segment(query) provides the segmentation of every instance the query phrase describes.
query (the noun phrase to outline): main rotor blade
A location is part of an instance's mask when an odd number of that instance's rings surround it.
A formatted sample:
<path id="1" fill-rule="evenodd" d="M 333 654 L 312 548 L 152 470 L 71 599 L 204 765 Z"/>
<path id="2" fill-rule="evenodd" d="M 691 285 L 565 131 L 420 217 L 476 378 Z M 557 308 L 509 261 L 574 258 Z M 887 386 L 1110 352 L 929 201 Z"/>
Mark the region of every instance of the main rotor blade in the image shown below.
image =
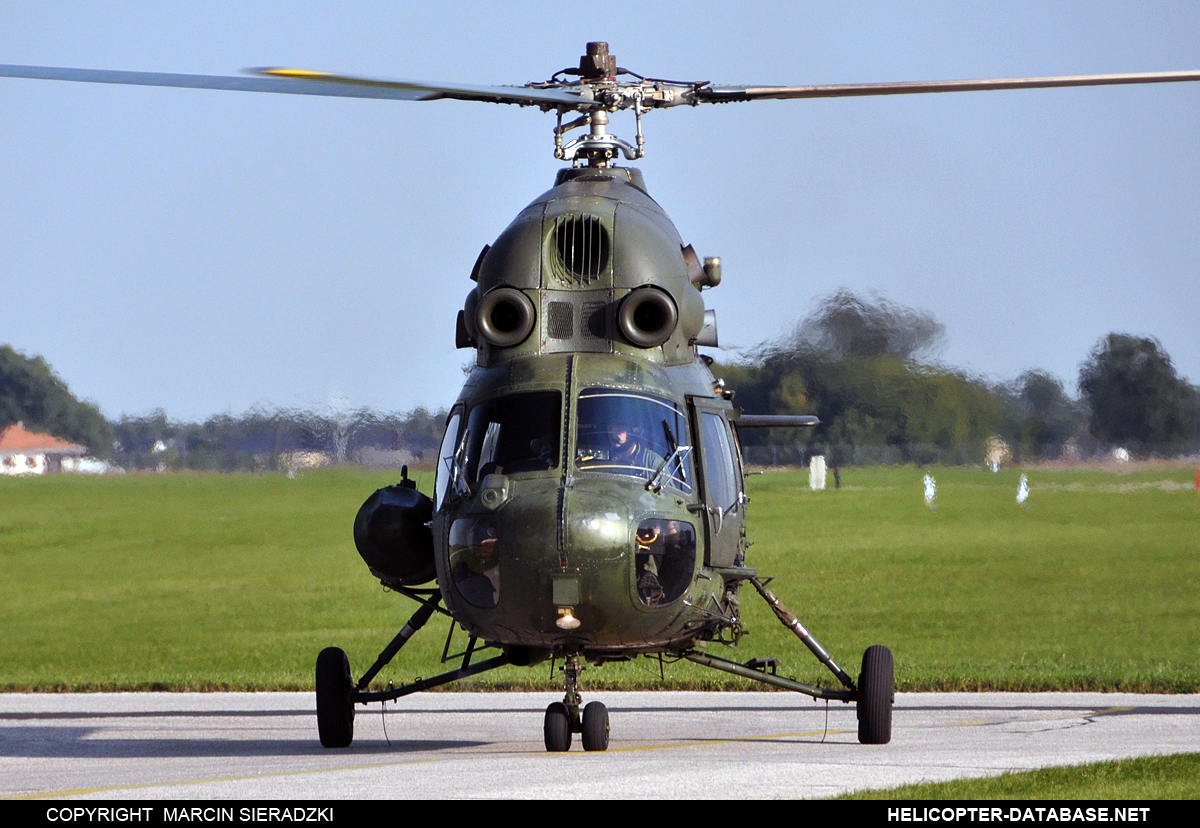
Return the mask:
<path id="1" fill-rule="evenodd" d="M 218 76 L 30 66 L 0 64 L 0 77 L 5 77 L 130 85 L 210 89 L 274 93 L 421 101 L 447 98 L 522 105 L 577 108 L 586 101 L 578 94 L 566 90 L 497 86 L 477 86 L 415 81 L 376 81 L 297 70 L 262 70 L 265 76 Z"/>
<path id="2" fill-rule="evenodd" d="M 1196 81 L 1200 81 L 1200 71 L 1066 76 L 1031 78 L 900 82 L 805 86 L 741 86 L 713 85 L 697 88 L 694 93 L 696 102 L 713 103 L 771 99 L 818 98 L 1018 89 Z"/>
<path id="3" fill-rule="evenodd" d="M 395 93 L 413 94 L 417 97 L 403 99 L 428 100 L 443 98 L 523 105 L 578 107 L 589 102 L 576 91 L 512 86 L 484 86 L 416 81 L 371 79 L 306 70 L 283 68 L 265 68 L 252 71 L 271 78 L 296 80 L 305 83 L 316 83 L 350 89 L 368 90 L 366 94 L 343 93 L 354 96 L 387 98 L 398 97 Z"/>

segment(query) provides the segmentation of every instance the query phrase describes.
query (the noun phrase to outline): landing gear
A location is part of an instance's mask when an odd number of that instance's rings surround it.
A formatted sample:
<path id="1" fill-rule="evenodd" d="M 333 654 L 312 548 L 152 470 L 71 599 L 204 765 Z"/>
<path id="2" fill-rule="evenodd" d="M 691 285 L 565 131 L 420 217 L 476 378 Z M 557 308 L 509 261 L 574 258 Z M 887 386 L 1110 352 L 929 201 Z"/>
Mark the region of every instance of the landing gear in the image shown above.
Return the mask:
<path id="1" fill-rule="evenodd" d="M 475 636 L 471 636 L 464 652 L 443 658 L 443 663 L 461 657 L 461 668 L 428 678 L 423 678 L 399 687 L 389 686 L 388 690 L 374 691 L 369 690 L 370 682 L 396 655 L 413 635 L 422 628 L 434 612 L 450 613 L 437 606 L 441 599 L 435 590 L 412 590 L 394 583 L 393 589 L 421 603 L 420 607 L 381 653 L 373 665 L 354 684 L 346 654 L 339 648 L 327 648 L 319 654 L 316 665 L 316 684 L 318 728 L 321 744 L 329 748 L 348 747 L 352 742 L 355 705 L 391 701 L 406 695 L 463 679 L 511 663 L 505 654 L 472 663 L 472 657 L 477 653 Z"/>
<path id="2" fill-rule="evenodd" d="M 780 619 L 837 678 L 845 689 L 834 689 L 811 685 L 777 674 L 775 659 L 757 659 L 741 664 L 694 650 L 682 654 L 690 661 L 774 686 L 803 693 L 819 699 L 855 702 L 859 728 L 859 741 L 864 744 L 886 744 L 890 742 L 894 691 L 893 655 L 889 649 L 881 645 L 873 645 L 864 652 L 861 672 L 857 685 L 801 623 L 756 576 L 747 578 Z"/>
<path id="3" fill-rule="evenodd" d="M 581 716 L 580 707 L 582 701 L 578 688 L 578 674 L 584 669 L 580 658 L 576 653 L 566 657 L 563 668 L 565 692 L 564 701 L 553 703 L 547 708 L 544 721 L 544 736 L 546 749 L 550 752 L 564 752 L 570 749 L 573 733 L 581 733 L 584 751 L 605 751 L 609 743 L 609 718 L 606 706 L 599 702 L 591 702 L 584 707 Z"/>
<path id="4" fill-rule="evenodd" d="M 857 716 L 859 724 L 858 735 L 861 744 L 887 744 L 891 738 L 891 733 L 894 681 L 893 655 L 889 649 L 881 645 L 873 645 L 864 652 L 858 686 Z"/>
<path id="5" fill-rule="evenodd" d="M 585 751 L 604 751 L 608 748 L 610 730 L 608 713 L 605 705 L 597 700 L 586 705 L 583 711 L 582 722 L 582 742 Z"/>
<path id="6" fill-rule="evenodd" d="M 320 652 L 317 659 L 315 673 L 318 728 L 321 744 L 328 748 L 347 748 L 353 740 L 354 704 L 353 699 L 354 688 L 348 658 L 345 652 L 339 648 L 329 647 Z"/>
<path id="7" fill-rule="evenodd" d="M 561 702 L 554 702 L 547 708 L 544 721 L 544 735 L 545 745 L 548 752 L 565 752 L 569 750 L 572 740 L 571 715 L 566 705 Z"/>

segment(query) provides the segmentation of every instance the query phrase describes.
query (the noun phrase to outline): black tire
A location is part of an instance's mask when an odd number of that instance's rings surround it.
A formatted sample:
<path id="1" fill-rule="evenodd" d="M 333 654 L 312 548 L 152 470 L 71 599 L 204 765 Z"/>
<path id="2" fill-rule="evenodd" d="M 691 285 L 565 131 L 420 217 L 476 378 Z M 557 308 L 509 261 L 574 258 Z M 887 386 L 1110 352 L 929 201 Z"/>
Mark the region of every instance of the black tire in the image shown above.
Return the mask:
<path id="1" fill-rule="evenodd" d="M 569 750 L 572 740 L 570 714 L 565 704 L 561 702 L 555 702 L 548 706 L 545 714 L 544 727 L 544 738 L 547 751 L 552 752 L 565 752 Z"/>
<path id="2" fill-rule="evenodd" d="M 861 744 L 886 744 L 890 742 L 891 734 L 894 681 L 893 655 L 889 649 L 881 645 L 874 645 L 865 650 L 858 686 L 857 714 L 859 724 L 858 737 Z"/>
<path id="3" fill-rule="evenodd" d="M 348 657 L 340 648 L 331 647 L 320 651 L 316 663 L 316 695 L 318 728 L 321 744 L 327 748 L 344 748 L 351 744 L 353 737 L 354 706 L 353 699 L 353 684 Z"/>
<path id="4" fill-rule="evenodd" d="M 583 711 L 582 720 L 582 743 L 585 751 L 603 751 L 607 749 L 609 742 L 609 718 L 607 709 L 603 703 L 596 701 L 586 705 Z"/>

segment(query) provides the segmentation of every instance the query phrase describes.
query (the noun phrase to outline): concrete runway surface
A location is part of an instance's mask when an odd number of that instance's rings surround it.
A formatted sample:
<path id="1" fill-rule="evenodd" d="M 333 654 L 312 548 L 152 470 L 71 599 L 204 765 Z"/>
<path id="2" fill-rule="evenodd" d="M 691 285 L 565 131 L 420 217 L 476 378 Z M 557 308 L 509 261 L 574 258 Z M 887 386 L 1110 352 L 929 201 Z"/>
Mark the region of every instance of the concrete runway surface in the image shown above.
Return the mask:
<path id="1" fill-rule="evenodd" d="M 382 714 L 379 705 L 358 708 L 353 746 L 343 750 L 324 750 L 317 741 L 313 694 L 0 694 L 0 797 L 63 797 L 128 799 L 514 798 L 826 797 L 843 792 L 1144 755 L 1200 751 L 1200 695 L 1068 694 L 898 694 L 891 743 L 885 746 L 858 745 L 854 707 L 780 692 L 591 692 L 584 701 L 602 700 L 610 710 L 612 738 L 606 753 L 584 753 L 577 738 L 568 754 L 546 754 L 542 739 L 544 707 L 559 697 L 551 693 L 430 693 L 406 697 Z"/>

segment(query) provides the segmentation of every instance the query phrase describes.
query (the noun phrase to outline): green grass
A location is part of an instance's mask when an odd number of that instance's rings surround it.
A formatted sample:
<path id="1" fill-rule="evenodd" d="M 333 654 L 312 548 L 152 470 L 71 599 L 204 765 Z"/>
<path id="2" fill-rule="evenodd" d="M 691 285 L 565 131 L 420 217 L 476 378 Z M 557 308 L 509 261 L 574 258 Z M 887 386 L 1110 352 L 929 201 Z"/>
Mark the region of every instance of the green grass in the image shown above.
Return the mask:
<path id="1" fill-rule="evenodd" d="M 753 561 L 765 572 L 780 572 L 776 590 L 832 652 L 855 654 L 872 642 L 887 643 L 895 653 L 900 690 L 1107 690 L 1182 692 L 1200 689 L 1200 620 L 1195 611 L 1200 572 L 1200 502 L 1193 487 L 1194 469 L 1152 469 L 1126 474 L 1096 471 L 1029 471 L 1032 494 L 1023 508 L 1014 503 L 1019 471 L 991 472 L 960 468 L 933 470 L 939 486 L 935 510 L 924 507 L 920 469 L 847 470 L 842 490 L 813 493 L 802 488 L 804 475 L 768 473 L 754 480 L 754 549 L 770 549 L 768 562 Z"/>
<path id="2" fill-rule="evenodd" d="M 1200 508 L 1191 467 L 1115 472 L 1029 470 L 1032 494 L 1025 508 L 1014 503 L 1018 472 L 936 468 L 938 508 L 924 508 L 920 468 L 846 469 L 841 491 L 810 492 L 803 472 L 771 472 L 750 478 L 750 565 L 775 578 L 771 586 L 852 675 L 866 645 L 884 642 L 894 650 L 899 690 L 1109 690 L 1191 692 L 1200 689 L 1200 614 L 1195 613 L 1200 571 Z M 346 648 L 357 673 L 363 670 L 413 610 L 411 602 L 382 590 L 354 552 L 350 529 L 359 503 L 395 475 L 339 468 L 300 476 L 191 474 L 0 479 L 0 690 L 235 689 L 310 689 L 315 653 L 331 644 Z M 713 653 L 743 660 L 759 655 L 780 656 L 785 672 L 805 681 L 833 684 L 832 679 L 748 589 L 742 598 L 748 634 L 734 651 L 713 645 Z M 586 671 L 585 688 L 748 688 L 750 683 L 689 664 L 666 665 L 663 683 L 657 663 L 644 659 Z M 438 672 L 446 625 L 434 619 L 379 680 L 399 683 Z M 561 687 L 546 664 L 530 669 L 506 668 L 471 680 L 472 687 Z"/>
<path id="3" fill-rule="evenodd" d="M 1113 761 L 1078 766 L 1050 768 L 979 779 L 906 786 L 894 789 L 865 791 L 838 798 L 846 799 L 919 800 L 1131 800 L 1200 799 L 1200 754 L 1180 754 Z"/>

